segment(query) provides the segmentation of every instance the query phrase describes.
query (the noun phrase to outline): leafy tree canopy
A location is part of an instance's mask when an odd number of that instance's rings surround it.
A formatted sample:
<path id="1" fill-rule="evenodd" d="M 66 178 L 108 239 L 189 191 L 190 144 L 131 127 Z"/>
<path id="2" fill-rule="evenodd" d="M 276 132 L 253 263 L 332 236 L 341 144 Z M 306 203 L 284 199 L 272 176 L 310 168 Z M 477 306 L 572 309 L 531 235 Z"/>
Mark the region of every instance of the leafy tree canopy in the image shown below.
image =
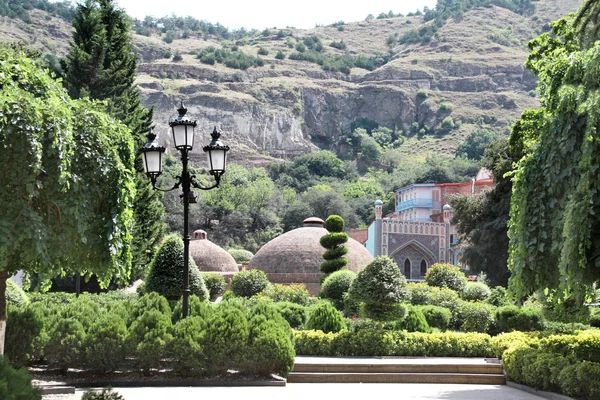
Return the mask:
<path id="1" fill-rule="evenodd" d="M 588 49 L 580 49 L 571 18 L 564 18 L 552 24 L 552 32 L 544 34 L 530 43 L 531 54 L 526 65 L 538 76 L 543 111 L 539 113 L 538 129 L 539 135 L 519 164 L 513 180 L 514 184 L 511 206 L 509 267 L 512 273 L 510 288 L 519 297 L 538 289 L 559 289 L 557 299 L 574 298 L 581 304 L 593 283 L 600 278 L 600 173 L 600 144 L 597 129 L 600 123 L 598 108 L 600 97 L 598 76 L 600 69 L 600 43 L 595 43 Z"/>

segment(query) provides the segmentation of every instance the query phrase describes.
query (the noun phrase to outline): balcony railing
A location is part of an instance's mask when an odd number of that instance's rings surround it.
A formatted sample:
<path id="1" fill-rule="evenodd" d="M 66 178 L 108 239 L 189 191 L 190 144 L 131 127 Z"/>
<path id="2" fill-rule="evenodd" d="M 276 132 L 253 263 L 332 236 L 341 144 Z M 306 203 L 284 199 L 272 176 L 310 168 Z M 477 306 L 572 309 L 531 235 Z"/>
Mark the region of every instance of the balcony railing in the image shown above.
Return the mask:
<path id="1" fill-rule="evenodd" d="M 399 202 L 397 207 L 397 211 L 399 212 L 413 208 L 433 208 L 433 202 L 431 199 L 423 198 L 417 198 L 413 199 L 407 201 Z"/>

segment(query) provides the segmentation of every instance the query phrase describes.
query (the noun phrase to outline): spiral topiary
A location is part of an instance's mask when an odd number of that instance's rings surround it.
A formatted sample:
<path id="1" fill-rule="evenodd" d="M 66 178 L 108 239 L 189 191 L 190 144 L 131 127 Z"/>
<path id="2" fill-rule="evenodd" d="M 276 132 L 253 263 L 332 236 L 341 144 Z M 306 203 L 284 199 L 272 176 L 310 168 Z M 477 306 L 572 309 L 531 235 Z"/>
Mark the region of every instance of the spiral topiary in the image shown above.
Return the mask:
<path id="1" fill-rule="evenodd" d="M 330 233 L 325 235 L 320 239 L 320 243 L 326 250 L 323 257 L 326 261 L 321 264 L 320 269 L 324 274 L 330 274 L 341 269 L 347 265 L 348 259 L 344 257 L 348 252 L 348 248 L 343 245 L 348 241 L 348 235 L 343 231 L 344 227 L 344 219 L 338 215 L 330 215 L 325 222 L 325 227 Z"/>
<path id="2" fill-rule="evenodd" d="M 164 240 L 151 263 L 149 275 L 145 283 L 145 292 L 157 292 L 169 300 L 177 300 L 182 296 L 183 284 L 184 254 L 184 246 L 183 241 L 180 235 L 175 233 L 166 236 Z M 189 257 L 189 285 L 190 293 L 199 297 L 203 300 L 208 300 L 209 294 L 202 277 L 193 259 Z"/>

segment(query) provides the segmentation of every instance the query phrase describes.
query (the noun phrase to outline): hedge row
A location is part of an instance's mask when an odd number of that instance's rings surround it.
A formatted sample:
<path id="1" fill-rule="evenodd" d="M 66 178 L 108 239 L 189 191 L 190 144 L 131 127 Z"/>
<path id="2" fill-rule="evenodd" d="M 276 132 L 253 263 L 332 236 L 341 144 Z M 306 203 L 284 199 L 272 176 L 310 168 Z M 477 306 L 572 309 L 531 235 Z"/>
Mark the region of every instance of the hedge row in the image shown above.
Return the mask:
<path id="1" fill-rule="evenodd" d="M 6 354 L 13 365 L 21 366 L 30 361 L 45 362 L 50 367 L 66 372 L 68 368 L 80 368 L 99 374 L 134 368 L 146 372 L 155 369 L 167 368 L 181 374 L 198 376 L 223 374 L 232 369 L 242 374 L 267 376 L 274 373 L 286 376 L 293 366 L 294 358 L 293 335 L 289 324 L 272 303 L 257 301 L 250 305 L 243 299 L 222 302 L 216 305 L 201 301 L 195 296 L 190 297 L 190 317 L 181 320 L 181 301 L 175 304 L 172 311 L 167 299 L 151 292 L 137 300 L 133 297 L 108 300 L 103 296 L 85 295 L 74 301 L 68 297 L 65 305 L 60 297 L 49 297 L 47 302 L 36 302 L 21 308 L 10 307 L 7 320 Z"/>
<path id="2" fill-rule="evenodd" d="M 552 335 L 536 332 L 530 333 L 514 332 L 500 335 L 492 340 L 495 353 L 501 354 L 508 377 L 512 380 L 540 390 L 558 392 L 579 399 L 600 400 L 600 330 L 587 330 L 570 335 Z"/>
<path id="3" fill-rule="evenodd" d="M 296 353 L 300 355 L 315 356 L 419 356 L 442 357 L 492 357 L 494 353 L 490 335 L 478 333 L 465 333 L 451 332 L 430 334 L 418 332 L 392 331 L 368 329 L 362 329 L 355 332 L 346 330 L 336 333 L 324 333 L 320 331 L 294 331 L 295 339 Z"/>

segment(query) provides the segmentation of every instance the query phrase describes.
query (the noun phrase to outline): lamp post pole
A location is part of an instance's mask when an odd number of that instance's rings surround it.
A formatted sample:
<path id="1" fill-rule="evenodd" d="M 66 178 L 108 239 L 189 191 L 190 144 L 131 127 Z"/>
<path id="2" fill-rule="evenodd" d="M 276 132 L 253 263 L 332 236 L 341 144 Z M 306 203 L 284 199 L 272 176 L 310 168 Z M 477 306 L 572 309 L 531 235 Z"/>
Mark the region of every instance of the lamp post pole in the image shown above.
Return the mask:
<path id="1" fill-rule="evenodd" d="M 156 136 L 151 128 L 147 136 L 148 142 L 141 151 L 143 158 L 145 172 L 151 181 L 154 189 L 166 192 L 177 189 L 181 186 L 182 192 L 180 196 L 183 202 L 184 224 L 183 287 L 183 318 L 188 317 L 189 307 L 189 244 L 190 240 L 189 231 L 189 203 L 197 203 L 197 195 L 190 189 L 193 187 L 200 190 L 210 190 L 219 186 L 221 176 L 225 173 L 226 163 L 226 157 L 229 147 L 222 144 L 220 140 L 220 134 L 215 127 L 211 135 L 212 141 L 207 145 L 203 147 L 203 151 L 208 154 L 209 172 L 214 178 L 215 182 L 212 186 L 202 187 L 195 180 L 195 176 L 189 172 L 188 164 L 189 160 L 189 152 L 193 149 L 194 131 L 198 121 L 188 119 L 185 115 L 187 111 L 182 102 L 178 110 L 179 116 L 169 123 L 172 133 L 174 145 L 180 151 L 182 164 L 182 173 L 172 187 L 167 189 L 157 188 L 157 180 L 162 172 L 162 156 L 166 149 L 156 142 Z"/>

